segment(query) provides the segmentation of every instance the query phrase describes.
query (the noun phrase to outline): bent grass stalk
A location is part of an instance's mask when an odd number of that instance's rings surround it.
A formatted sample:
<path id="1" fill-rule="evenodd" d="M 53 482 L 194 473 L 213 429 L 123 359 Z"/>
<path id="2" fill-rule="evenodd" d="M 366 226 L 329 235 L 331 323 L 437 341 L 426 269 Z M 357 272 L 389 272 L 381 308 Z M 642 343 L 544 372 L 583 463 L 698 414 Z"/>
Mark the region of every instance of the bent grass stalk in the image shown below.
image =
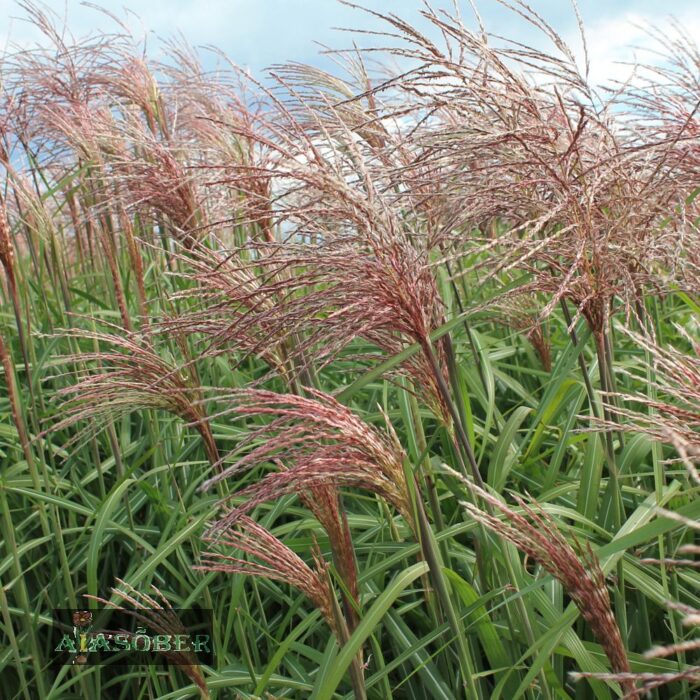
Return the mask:
<path id="1" fill-rule="evenodd" d="M 620 629 L 613 615 L 603 572 L 597 559 L 590 548 L 584 550 L 577 542 L 578 552 L 565 540 L 552 520 L 540 509 L 536 512 L 519 497 L 514 497 L 525 515 L 518 513 L 507 505 L 459 474 L 459 480 L 505 517 L 503 521 L 472 503 L 462 502 L 463 507 L 476 519 L 533 558 L 561 583 L 593 630 L 595 635 L 605 652 L 615 673 L 627 674 L 631 669 Z M 636 695 L 634 682 L 626 679 L 621 681 L 625 692 L 632 696 Z"/>

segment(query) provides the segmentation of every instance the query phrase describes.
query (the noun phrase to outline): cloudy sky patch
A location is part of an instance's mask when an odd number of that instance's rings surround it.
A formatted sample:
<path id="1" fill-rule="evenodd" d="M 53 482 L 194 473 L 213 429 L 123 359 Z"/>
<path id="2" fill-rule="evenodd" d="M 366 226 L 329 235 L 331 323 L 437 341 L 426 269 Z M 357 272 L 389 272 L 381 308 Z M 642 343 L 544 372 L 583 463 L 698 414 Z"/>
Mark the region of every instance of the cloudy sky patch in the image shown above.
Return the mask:
<path id="1" fill-rule="evenodd" d="M 328 68 L 332 60 L 320 54 L 320 44 L 337 48 L 351 48 L 353 40 L 363 47 L 380 40 L 341 32 L 338 27 L 355 27 L 373 31 L 381 30 L 384 25 L 376 18 L 331 0 L 208 0 L 207 4 L 198 0 L 103 0 L 97 3 L 123 20 L 136 37 L 146 37 L 150 55 L 157 55 L 164 41 L 180 34 L 193 46 L 215 46 L 223 50 L 233 61 L 260 76 L 267 67 L 287 61 L 298 61 Z M 673 15 L 691 36 L 700 36 L 700 11 L 693 0 L 674 0 L 663 4 L 646 0 L 619 0 L 613 3 L 600 0 L 580 0 L 579 6 L 586 28 L 593 81 L 599 83 L 627 77 L 631 69 L 620 62 L 646 59 L 645 49 L 653 45 L 643 27 L 668 25 L 669 16 Z M 495 0 L 477 0 L 477 6 L 489 31 L 544 48 L 542 38 L 534 29 Z M 117 31 L 116 25 L 104 15 L 77 0 L 51 3 L 50 7 L 59 18 L 59 26 L 65 20 L 72 33 L 78 37 L 97 31 Z M 0 0 L 0 47 L 27 47 L 40 39 L 40 34 L 26 20 L 26 10 L 14 0 Z M 574 12 L 565 0 L 531 0 L 530 5 L 553 25 L 580 57 L 582 53 Z M 419 12 L 420 0 L 365 0 L 364 7 L 381 12 L 395 12 L 421 28 L 427 27 Z M 460 6 L 466 23 L 473 23 L 469 2 L 463 1 Z M 450 0 L 435 0 L 433 7 L 451 8 Z"/>

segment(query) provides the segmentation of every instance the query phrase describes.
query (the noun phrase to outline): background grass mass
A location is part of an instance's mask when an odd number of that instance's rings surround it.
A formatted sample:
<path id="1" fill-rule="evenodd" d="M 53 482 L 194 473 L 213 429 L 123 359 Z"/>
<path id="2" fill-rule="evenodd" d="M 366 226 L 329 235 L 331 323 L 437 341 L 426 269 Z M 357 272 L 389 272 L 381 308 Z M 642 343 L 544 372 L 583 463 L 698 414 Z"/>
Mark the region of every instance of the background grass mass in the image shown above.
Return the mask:
<path id="1" fill-rule="evenodd" d="M 141 44 L 123 32 L 70 40 L 37 5 L 24 7 L 47 40 L 42 47 L 4 54 L 0 63 L 0 261 L 2 265 L 0 428 L 0 695 L 4 698 L 487 698 L 693 698 L 700 678 L 697 652 L 700 407 L 698 322 L 700 281 L 700 52 L 680 27 L 655 34 L 659 49 L 627 84 L 597 87 L 553 28 L 523 3 L 508 6 L 538 30 L 548 50 L 493 35 L 451 9 L 422 11 L 433 33 L 425 36 L 394 15 L 384 17 L 386 49 L 339 51 L 334 75 L 301 64 L 279 65 L 262 85 L 221 56 L 218 71 L 205 71 L 190 48 L 173 43 L 162 61 L 150 60 Z M 49 627 L 52 608 L 96 609 L 109 602 L 133 608 L 202 606 L 214 610 L 215 667 L 52 666 Z"/>

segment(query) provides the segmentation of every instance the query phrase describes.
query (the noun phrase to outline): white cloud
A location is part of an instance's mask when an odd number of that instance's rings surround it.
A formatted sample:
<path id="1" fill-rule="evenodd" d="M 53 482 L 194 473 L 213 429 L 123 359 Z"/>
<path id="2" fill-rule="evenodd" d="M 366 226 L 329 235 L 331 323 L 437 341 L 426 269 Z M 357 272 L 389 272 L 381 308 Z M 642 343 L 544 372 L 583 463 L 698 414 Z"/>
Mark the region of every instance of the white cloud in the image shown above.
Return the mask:
<path id="1" fill-rule="evenodd" d="M 239 64 L 252 67 L 256 72 L 271 64 L 291 60 L 319 63 L 317 42 L 337 46 L 350 46 L 352 37 L 333 31 L 334 26 L 356 26 L 378 29 L 381 22 L 332 0 L 207 0 L 95 0 L 123 19 L 137 37 L 148 37 L 149 54 L 156 55 L 160 38 L 170 38 L 181 32 L 191 45 L 216 45 Z M 694 9 L 692 0 L 673 0 L 672 4 L 658 5 L 648 0 L 605 2 L 601 0 L 579 0 L 585 21 L 593 82 L 600 83 L 625 79 L 632 69 L 618 62 L 644 60 L 644 52 L 630 47 L 648 48 L 653 44 L 640 25 L 669 25 L 664 13 L 671 11 L 690 34 L 700 36 L 700 12 Z M 52 0 L 48 5 L 61 17 L 66 16 L 72 33 L 79 37 L 91 32 L 117 29 L 112 22 L 95 10 L 81 4 L 80 0 Z M 494 0 L 476 0 L 489 30 L 510 35 L 525 43 L 542 41 L 533 28 L 506 11 Z M 0 17 L 8 18 L 0 26 L 0 51 L 10 38 L 14 45 L 27 46 L 41 38 L 39 32 L 27 22 L 17 18 L 25 14 L 15 0 L 0 0 Z M 573 13 L 568 5 L 560 0 L 530 0 L 532 6 L 555 25 L 580 56 L 580 42 Z M 393 12 L 420 24 L 418 16 L 421 0 L 360 0 L 361 4 L 386 12 Z M 449 7 L 451 0 L 434 0 L 434 6 Z M 470 16 L 466 0 L 461 0 L 465 18 Z M 369 43 L 370 38 L 354 37 L 362 44 Z"/>
<path id="2" fill-rule="evenodd" d="M 235 61 L 259 70 L 271 64 L 290 60 L 313 61 L 320 51 L 318 43 L 348 46 L 351 39 L 335 31 L 333 27 L 355 25 L 376 27 L 377 23 L 361 13 L 332 0 L 209 0 L 205 3 L 200 0 L 94 0 L 121 19 L 137 37 L 147 36 L 151 52 L 157 51 L 158 39 L 167 39 L 182 34 L 190 45 L 213 45 L 223 50 Z M 65 0 L 65 4 L 50 3 L 50 7 L 59 17 L 58 24 L 62 26 L 64 15 L 72 34 L 79 37 L 91 32 L 117 29 L 114 23 L 95 9 L 82 5 L 80 0 Z M 41 40 L 41 34 L 22 18 L 25 14 L 14 0 L 0 0 L 0 15 L 9 18 L 0 28 L 0 49 L 9 43 L 22 48 Z M 403 0 L 370 0 L 365 4 L 380 7 L 384 12 L 397 11 L 415 17 L 419 1 L 414 5 Z"/>
<path id="3" fill-rule="evenodd" d="M 609 85 L 618 81 L 623 82 L 633 74 L 635 64 L 652 63 L 656 60 L 652 52 L 661 48 L 656 40 L 650 35 L 649 30 L 655 28 L 661 28 L 672 36 L 674 32 L 671 21 L 672 17 L 665 12 L 670 8 L 661 7 L 656 13 L 646 14 L 630 11 L 611 16 L 601 17 L 586 24 L 586 35 L 590 65 L 590 82 L 599 85 Z M 680 10 L 676 9 L 673 19 L 691 36 L 700 37 L 700 14 L 682 2 Z M 577 56 L 582 59 L 579 37 L 572 32 L 568 37 L 573 47 L 577 47 Z"/>

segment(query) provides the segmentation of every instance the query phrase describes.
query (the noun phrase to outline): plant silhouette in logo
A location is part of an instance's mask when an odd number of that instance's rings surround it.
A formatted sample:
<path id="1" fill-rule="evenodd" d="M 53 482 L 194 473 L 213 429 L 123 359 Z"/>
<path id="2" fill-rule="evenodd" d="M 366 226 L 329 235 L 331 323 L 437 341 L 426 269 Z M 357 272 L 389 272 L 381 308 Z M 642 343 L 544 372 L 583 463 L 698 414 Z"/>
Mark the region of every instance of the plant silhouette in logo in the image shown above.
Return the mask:
<path id="1" fill-rule="evenodd" d="M 79 648 L 80 652 L 73 660 L 73 664 L 83 664 L 87 663 L 87 634 L 91 628 L 92 624 L 93 616 L 92 612 L 84 610 L 72 612 L 73 630 L 74 634 L 79 640 Z"/>
<path id="2" fill-rule="evenodd" d="M 72 615 L 72 619 L 73 625 L 77 628 L 86 628 L 90 626 L 92 622 L 93 617 L 92 612 L 83 610 L 84 611 L 74 611 Z"/>

